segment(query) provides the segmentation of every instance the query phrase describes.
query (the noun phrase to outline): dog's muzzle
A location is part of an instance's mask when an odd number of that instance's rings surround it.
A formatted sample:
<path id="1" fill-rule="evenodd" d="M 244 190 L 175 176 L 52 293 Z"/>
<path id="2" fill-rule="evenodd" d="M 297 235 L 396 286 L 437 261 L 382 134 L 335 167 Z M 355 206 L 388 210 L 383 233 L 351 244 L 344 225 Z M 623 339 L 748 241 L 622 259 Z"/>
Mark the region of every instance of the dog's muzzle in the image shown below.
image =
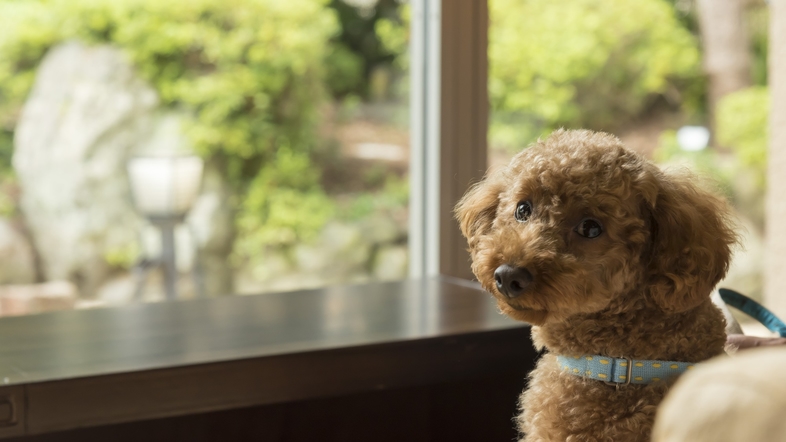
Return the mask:
<path id="1" fill-rule="evenodd" d="M 515 298 L 524 293 L 533 281 L 533 277 L 530 271 L 522 267 L 514 267 L 508 264 L 504 264 L 495 269 L 494 276 L 497 289 L 505 296 L 509 298 Z"/>

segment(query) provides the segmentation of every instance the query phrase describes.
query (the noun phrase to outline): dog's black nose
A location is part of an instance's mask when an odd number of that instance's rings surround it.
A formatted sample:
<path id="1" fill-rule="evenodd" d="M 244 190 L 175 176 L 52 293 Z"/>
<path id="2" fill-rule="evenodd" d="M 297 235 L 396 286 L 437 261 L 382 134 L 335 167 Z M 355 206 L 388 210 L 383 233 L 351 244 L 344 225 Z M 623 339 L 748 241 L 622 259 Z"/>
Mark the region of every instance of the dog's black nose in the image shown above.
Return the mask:
<path id="1" fill-rule="evenodd" d="M 519 296 L 524 293 L 533 280 L 533 276 L 526 268 L 520 267 L 514 267 L 507 264 L 503 264 L 496 269 L 494 275 L 497 289 L 508 298 L 514 298 Z"/>

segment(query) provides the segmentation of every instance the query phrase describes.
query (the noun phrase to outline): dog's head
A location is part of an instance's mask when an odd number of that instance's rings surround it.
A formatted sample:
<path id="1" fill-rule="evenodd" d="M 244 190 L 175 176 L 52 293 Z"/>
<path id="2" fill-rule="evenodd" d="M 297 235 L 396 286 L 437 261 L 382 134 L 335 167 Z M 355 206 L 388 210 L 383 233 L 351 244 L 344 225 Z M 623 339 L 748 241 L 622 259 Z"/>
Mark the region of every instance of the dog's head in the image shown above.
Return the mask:
<path id="1" fill-rule="evenodd" d="M 635 153 L 626 149 L 611 135 L 586 131 L 560 131 L 516 155 L 505 169 L 489 176 L 469 190 L 456 207 L 456 213 L 473 259 L 472 269 L 484 288 L 495 296 L 502 311 L 512 317 L 538 325 L 563 320 L 573 315 L 623 307 L 620 298 L 643 297 L 651 305 L 668 313 L 685 311 L 700 304 L 727 271 L 736 236 L 729 222 L 727 206 L 722 200 L 693 185 L 690 177 L 667 175 Z"/>

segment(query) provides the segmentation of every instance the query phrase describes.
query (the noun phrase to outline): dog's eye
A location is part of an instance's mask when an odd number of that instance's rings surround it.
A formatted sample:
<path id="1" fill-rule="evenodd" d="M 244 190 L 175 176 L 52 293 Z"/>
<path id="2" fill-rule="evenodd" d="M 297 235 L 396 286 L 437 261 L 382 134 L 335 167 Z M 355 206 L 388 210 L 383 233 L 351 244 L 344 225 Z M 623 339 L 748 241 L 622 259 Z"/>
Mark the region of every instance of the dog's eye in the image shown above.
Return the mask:
<path id="1" fill-rule="evenodd" d="M 578 224 L 574 230 L 577 233 L 581 236 L 588 238 L 595 238 L 599 236 L 603 233 L 603 229 L 600 223 L 596 220 L 589 218 L 583 220 Z"/>
<path id="2" fill-rule="evenodd" d="M 520 222 L 524 222 L 528 220 L 532 213 L 532 204 L 528 201 L 523 201 L 518 203 L 515 212 L 515 218 Z"/>

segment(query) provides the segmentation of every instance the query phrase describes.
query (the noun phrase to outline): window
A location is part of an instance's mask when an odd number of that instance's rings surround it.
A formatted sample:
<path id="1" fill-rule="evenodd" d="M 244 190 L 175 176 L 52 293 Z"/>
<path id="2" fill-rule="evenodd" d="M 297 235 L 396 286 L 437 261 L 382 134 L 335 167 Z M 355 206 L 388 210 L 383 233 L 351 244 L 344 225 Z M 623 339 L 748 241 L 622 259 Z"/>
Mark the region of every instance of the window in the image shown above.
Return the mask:
<path id="1" fill-rule="evenodd" d="M 608 131 L 620 137 L 624 144 L 667 167 L 688 167 L 715 180 L 732 203 L 740 221 L 744 249 L 738 250 L 728 277 L 720 284 L 762 300 L 764 245 L 764 211 L 769 95 L 767 86 L 768 6 L 765 2 L 726 2 L 722 5 L 708 1 L 616 0 L 604 3 L 603 9 L 591 1 L 547 2 L 513 0 L 490 0 L 489 63 L 489 91 L 491 107 L 488 162 L 493 169 L 507 163 L 512 155 L 539 137 L 561 127 Z M 649 17 L 643 21 L 632 17 Z"/>
<path id="2" fill-rule="evenodd" d="M 146 301 L 164 298 L 159 259 L 163 255 L 160 229 L 138 212 L 131 198 L 127 172 L 129 161 L 135 157 L 196 155 L 204 161 L 200 193 L 174 233 L 178 296 L 259 293 L 407 277 L 408 266 L 409 132 L 409 27 L 412 5 L 398 0 L 300 0 L 161 2 L 145 0 L 55 2 L 0 0 L 0 15 L 10 19 L 0 34 L 0 162 L 3 177 L 0 228 L 4 233 L 0 299 L 0 314 L 20 314 L 52 309 L 126 304 L 137 294 Z"/>

